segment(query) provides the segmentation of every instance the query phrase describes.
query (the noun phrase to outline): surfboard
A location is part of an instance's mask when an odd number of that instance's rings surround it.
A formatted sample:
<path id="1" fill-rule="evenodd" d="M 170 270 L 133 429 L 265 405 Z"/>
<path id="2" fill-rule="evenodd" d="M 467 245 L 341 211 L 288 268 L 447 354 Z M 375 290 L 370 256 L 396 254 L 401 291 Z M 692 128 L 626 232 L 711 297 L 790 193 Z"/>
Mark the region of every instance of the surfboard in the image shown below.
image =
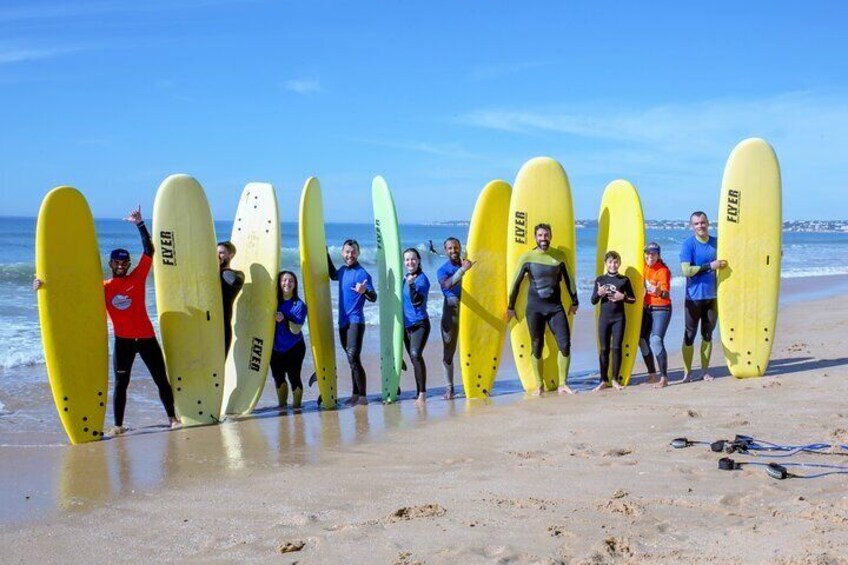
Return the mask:
<path id="1" fill-rule="evenodd" d="M 637 301 L 632 304 L 625 304 L 625 332 L 622 345 L 621 384 L 628 385 L 638 351 L 638 346 L 641 327 L 644 292 L 644 281 L 643 277 L 645 237 L 644 218 L 640 199 L 636 188 L 626 180 L 615 180 L 607 185 L 602 197 L 598 220 L 598 230 L 596 254 L 596 277 L 605 273 L 604 255 L 611 250 L 617 251 L 621 256 L 620 273 L 629 279 Z M 600 312 L 600 304 L 595 307 L 596 325 Z"/>
<path id="2" fill-rule="evenodd" d="M 395 205 L 387 183 L 381 176 L 376 176 L 372 183 L 372 197 L 377 247 L 378 300 L 380 324 L 380 341 L 382 388 L 383 401 L 390 403 L 396 401 L 402 364 L 403 344 L 403 325 L 402 292 L 404 275 L 401 254 L 401 246 Z"/>
<path id="3" fill-rule="evenodd" d="M 157 308 L 168 377 L 174 393 L 176 409 L 184 426 L 219 423 L 222 406 L 225 358 L 222 296 L 213 220 L 205 194 L 200 184 L 188 175 L 178 174 L 167 177 L 158 188 L 154 204 L 153 238 L 156 251 L 153 258 Z"/>
<path id="4" fill-rule="evenodd" d="M 572 280 L 572 288 L 576 288 L 576 236 L 572 197 L 569 181 L 565 171 L 557 161 L 547 157 L 537 157 L 524 164 L 517 175 L 510 200 L 506 265 L 507 296 L 511 290 L 517 271 L 522 266 L 518 264 L 521 255 L 535 247 L 534 227 L 540 223 L 550 224 L 552 229 L 551 253 L 565 263 Z M 529 284 L 524 280 L 515 307 L 516 317 L 509 330 L 513 353 L 520 379 L 526 391 L 530 392 L 537 387 L 531 368 L 531 342 L 525 314 Z M 543 378 L 546 389 L 552 391 L 558 387 L 557 359 L 558 348 L 552 333 L 547 328 L 543 354 Z M 571 300 L 564 284 L 560 284 L 564 308 L 568 311 L 571 305 Z M 573 328 L 572 316 L 568 315 L 569 326 Z"/>
<path id="5" fill-rule="evenodd" d="M 233 305 L 233 341 L 225 365 L 223 412 L 227 414 L 246 414 L 252 411 L 263 391 L 273 346 L 277 300 L 276 279 L 280 264 L 280 241 L 278 207 L 274 187 L 267 183 L 249 183 L 244 188 L 237 209 L 230 240 L 238 250 L 231 261 L 231 268 L 244 272 L 245 282 Z"/>
<path id="6" fill-rule="evenodd" d="M 327 408 L 334 408 L 337 403 L 337 368 L 336 364 L 332 306 L 330 288 L 321 186 L 317 178 L 311 176 L 305 183 L 301 196 L 299 212 L 299 229 L 301 280 L 304 299 L 308 309 L 307 322 L 316 378 L 321 396 L 322 405 Z"/>
<path id="7" fill-rule="evenodd" d="M 108 390 L 108 339 L 102 270 L 94 222 L 86 198 L 74 188 L 63 186 L 52 189 L 43 200 L 38 216 L 36 232 L 36 276 L 45 283 L 37 293 L 41 333 L 48 375 L 54 401 L 62 424 L 72 444 L 77 444 L 101 439 L 104 423 Z"/>
<path id="8" fill-rule="evenodd" d="M 718 218 L 718 258 L 727 261 L 728 267 L 717 271 L 717 292 L 719 325 L 725 360 L 730 371 L 737 378 L 762 376 L 767 369 L 776 330 L 781 264 L 782 216 L 781 178 L 779 164 L 773 148 L 763 139 L 751 138 L 743 141 L 734 148 L 727 162 L 723 177 Z"/>
<path id="9" fill-rule="evenodd" d="M 506 333 L 505 313 L 507 305 L 506 260 L 509 211 L 512 188 L 506 181 L 493 180 L 484 187 L 477 200 L 471 220 L 466 248 L 467 256 L 474 264 L 462 277 L 459 313 L 459 351 L 464 389 L 467 398 L 486 398 L 492 390 L 503 350 Z"/>

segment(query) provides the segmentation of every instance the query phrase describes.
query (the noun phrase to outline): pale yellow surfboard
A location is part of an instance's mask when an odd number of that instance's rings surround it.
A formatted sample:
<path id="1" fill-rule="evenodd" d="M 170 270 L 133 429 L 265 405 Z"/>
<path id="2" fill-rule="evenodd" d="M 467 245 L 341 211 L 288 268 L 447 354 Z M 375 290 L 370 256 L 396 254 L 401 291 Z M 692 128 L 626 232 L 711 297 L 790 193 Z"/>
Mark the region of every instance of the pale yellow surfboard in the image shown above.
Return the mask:
<path id="1" fill-rule="evenodd" d="M 641 328 L 644 291 L 644 280 L 643 275 L 645 238 L 644 217 L 640 199 L 636 188 L 626 180 L 616 180 L 607 185 L 602 197 L 598 220 L 598 230 L 596 256 L 596 277 L 605 273 L 604 256 L 608 250 L 618 251 L 622 259 L 619 273 L 628 277 L 637 301 L 632 304 L 625 304 L 625 332 L 622 345 L 621 384 L 628 384 L 639 349 L 638 345 Z M 596 325 L 600 310 L 600 304 L 595 307 Z"/>
<path id="2" fill-rule="evenodd" d="M 182 423 L 187 426 L 219 423 L 223 393 L 225 357 L 222 296 L 213 220 L 205 194 L 200 184 L 188 175 L 178 174 L 167 177 L 159 187 L 154 204 L 153 238 L 156 251 L 153 258 L 158 317 L 169 380 L 175 397 L 175 406 Z"/>
<path id="3" fill-rule="evenodd" d="M 772 147 L 763 139 L 751 138 L 743 141 L 735 148 L 728 159 L 724 173 L 719 207 L 717 256 L 728 263 L 728 267 L 717 271 L 717 295 L 720 332 L 725 359 L 731 374 L 738 378 L 762 376 L 767 369 L 776 331 L 781 265 L 782 215 L 781 178 L 778 160 Z"/>
<path id="4" fill-rule="evenodd" d="M 94 222 L 86 198 L 74 188 L 63 186 L 51 190 L 43 200 L 38 216 L 36 232 L 36 276 L 45 283 L 37 293 L 42 340 L 50 385 L 59 417 L 71 443 L 76 444 L 101 439 L 104 423 L 108 390 L 108 339 L 102 270 Z"/>
<path id="5" fill-rule="evenodd" d="M 534 227 L 540 223 L 549 223 L 552 228 L 551 251 L 562 258 L 572 279 L 572 289 L 576 290 L 576 236 L 572 198 L 569 180 L 562 166 L 556 161 L 547 157 L 539 157 L 530 160 L 522 166 L 515 181 L 510 202 L 507 244 L 506 279 L 507 283 L 506 295 L 511 291 L 521 255 L 535 247 Z M 537 387 L 530 364 L 531 354 L 531 341 L 525 315 L 529 283 L 525 279 L 515 306 L 516 317 L 509 330 L 514 357 L 519 376 L 526 391 L 530 392 Z M 557 358 L 558 350 L 554 336 L 547 328 L 543 355 L 544 385 L 548 391 L 558 388 Z M 564 284 L 560 284 L 563 303 L 566 313 L 572 304 Z M 573 329 L 572 316 L 568 315 L 569 326 Z"/>
<path id="6" fill-rule="evenodd" d="M 304 299 L 308 309 L 307 321 L 309 330 L 309 340 L 313 357 L 316 378 L 321 395 L 322 405 L 326 408 L 335 408 L 337 403 L 337 373 L 329 274 L 328 270 L 321 187 L 317 178 L 311 176 L 305 183 L 301 196 L 299 216 L 299 230 L 302 284 Z"/>
<path id="7" fill-rule="evenodd" d="M 506 260 L 507 232 L 512 187 L 502 180 L 494 180 L 487 184 L 479 195 L 471 220 L 466 248 L 467 258 L 475 264 L 462 278 L 459 314 L 459 351 L 464 389 L 467 398 L 486 398 L 492 391 L 503 349 L 506 332 L 505 314 L 507 305 Z"/>
<path id="8" fill-rule="evenodd" d="M 243 272 L 245 277 L 244 285 L 233 304 L 233 342 L 225 363 L 223 414 L 248 414 L 253 410 L 263 390 L 273 347 L 277 301 L 276 279 L 280 261 L 280 232 L 277 200 L 274 187 L 267 183 L 248 183 L 243 190 L 237 210 L 230 239 L 237 251 L 230 268 Z"/>

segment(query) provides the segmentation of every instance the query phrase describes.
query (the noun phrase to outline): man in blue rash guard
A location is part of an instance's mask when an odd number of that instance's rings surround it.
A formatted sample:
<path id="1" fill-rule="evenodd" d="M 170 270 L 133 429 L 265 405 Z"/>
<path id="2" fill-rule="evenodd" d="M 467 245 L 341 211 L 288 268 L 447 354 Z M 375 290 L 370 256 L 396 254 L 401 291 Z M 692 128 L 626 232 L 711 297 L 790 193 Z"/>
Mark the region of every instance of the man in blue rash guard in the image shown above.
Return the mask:
<path id="1" fill-rule="evenodd" d="M 445 381 L 447 389 L 444 398 L 451 399 L 455 397 L 454 374 L 453 360 L 457 347 L 458 336 L 459 306 L 461 291 L 461 281 L 464 274 L 475 264 L 471 260 L 461 258 L 461 245 L 458 239 L 451 237 L 444 241 L 444 251 L 448 259 L 437 271 L 437 278 L 444 297 L 441 321 L 441 333 L 443 344 L 443 364 Z"/>
<path id="2" fill-rule="evenodd" d="M 337 270 L 328 255 L 328 268 L 330 278 L 339 282 L 338 321 L 340 340 L 351 368 L 352 384 L 353 390 L 348 405 L 367 405 L 366 386 L 367 376 L 361 361 L 361 355 L 365 326 L 364 307 L 365 301 L 376 302 L 377 296 L 370 274 L 358 263 L 359 245 L 355 240 L 349 239 L 343 243 L 342 256 L 345 264 Z"/>
<path id="3" fill-rule="evenodd" d="M 684 376 L 679 382 L 683 383 L 692 380 L 692 365 L 694 350 L 694 342 L 699 324 L 702 338 L 700 352 L 703 380 L 708 381 L 713 379 L 708 371 L 712 347 L 712 335 L 717 319 L 716 286 L 716 271 L 726 267 L 726 261 L 717 259 L 717 238 L 709 235 L 709 223 L 706 213 L 697 210 L 690 215 L 690 225 L 694 233 L 683 242 L 680 253 L 681 271 L 686 279 L 685 302 L 685 330 L 682 350 L 684 367 Z"/>

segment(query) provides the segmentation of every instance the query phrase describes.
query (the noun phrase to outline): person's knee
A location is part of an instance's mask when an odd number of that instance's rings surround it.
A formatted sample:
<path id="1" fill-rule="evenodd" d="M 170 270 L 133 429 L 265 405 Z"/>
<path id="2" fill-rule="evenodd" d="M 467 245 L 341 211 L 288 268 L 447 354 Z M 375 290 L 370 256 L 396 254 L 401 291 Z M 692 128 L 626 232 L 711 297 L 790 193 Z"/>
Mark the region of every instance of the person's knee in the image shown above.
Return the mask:
<path id="1" fill-rule="evenodd" d="M 685 346 L 691 346 L 694 344 L 695 338 L 695 333 L 693 332 L 686 331 L 684 334 L 683 342 Z"/>
<path id="2" fill-rule="evenodd" d="M 532 356 L 538 359 L 542 358 L 542 354 L 544 346 L 544 340 L 531 340 L 531 352 Z"/>

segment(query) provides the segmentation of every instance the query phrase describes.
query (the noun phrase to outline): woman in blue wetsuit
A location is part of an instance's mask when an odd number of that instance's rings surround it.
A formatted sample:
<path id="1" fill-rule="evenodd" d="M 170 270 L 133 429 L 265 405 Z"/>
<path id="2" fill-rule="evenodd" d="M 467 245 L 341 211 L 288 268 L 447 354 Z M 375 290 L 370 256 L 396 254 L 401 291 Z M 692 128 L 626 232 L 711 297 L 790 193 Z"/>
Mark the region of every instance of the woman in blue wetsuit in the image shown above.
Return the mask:
<path id="1" fill-rule="evenodd" d="M 281 271 L 277 278 L 277 291 L 278 305 L 275 317 L 276 325 L 273 349 L 270 363 L 272 375 L 274 379 L 280 408 L 285 408 L 287 404 L 289 385 L 291 386 L 293 400 L 292 408 L 300 409 L 303 390 L 301 371 L 306 352 L 305 340 L 301 331 L 307 315 L 307 307 L 298 295 L 298 281 L 296 275 L 289 271 Z"/>
<path id="2" fill-rule="evenodd" d="M 417 403 L 424 403 L 426 399 L 426 366 L 423 356 L 423 352 L 429 336 L 431 328 L 427 307 L 427 302 L 430 285 L 429 280 L 420 267 L 420 254 L 416 248 L 407 248 L 403 255 L 406 272 L 402 291 L 403 301 L 404 335 L 404 344 L 412 362 L 417 388 Z"/>
<path id="3" fill-rule="evenodd" d="M 367 405 L 366 386 L 367 376 L 361 361 L 361 353 L 365 328 L 364 306 L 366 301 L 373 302 L 377 301 L 377 293 L 373 287 L 372 278 L 358 262 L 360 250 L 358 242 L 349 238 L 342 245 L 342 256 L 345 264 L 337 270 L 328 255 L 328 268 L 330 278 L 339 282 L 338 305 L 338 322 L 340 341 L 351 367 L 352 385 L 352 395 L 348 401 L 349 405 Z"/>

